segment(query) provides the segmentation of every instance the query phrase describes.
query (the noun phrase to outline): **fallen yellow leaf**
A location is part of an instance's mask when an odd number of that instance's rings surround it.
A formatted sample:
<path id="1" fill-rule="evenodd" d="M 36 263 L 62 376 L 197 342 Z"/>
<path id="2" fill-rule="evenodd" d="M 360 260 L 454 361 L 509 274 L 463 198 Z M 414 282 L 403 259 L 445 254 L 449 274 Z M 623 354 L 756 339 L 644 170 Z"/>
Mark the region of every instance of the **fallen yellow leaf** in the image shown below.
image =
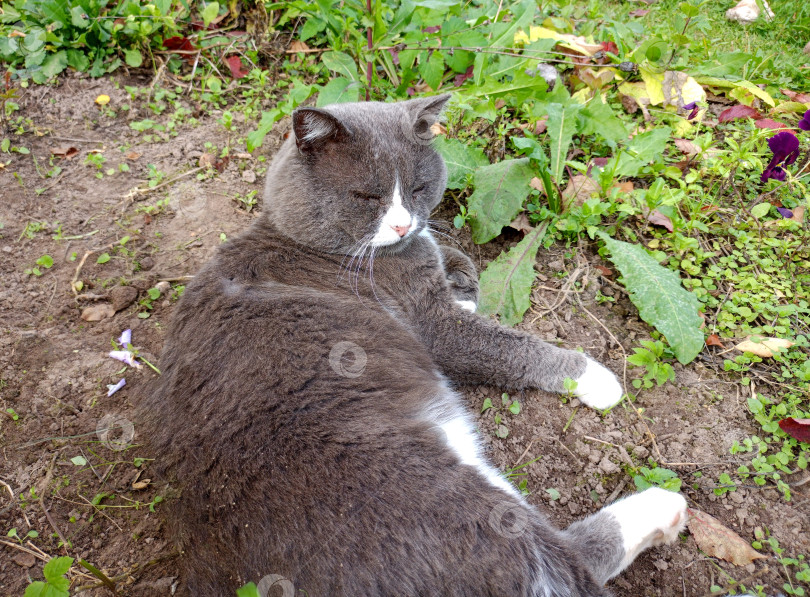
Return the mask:
<path id="1" fill-rule="evenodd" d="M 102 94 L 95 99 L 95 103 L 101 106 L 107 105 L 110 101 L 110 97 L 108 95 Z"/>
<path id="2" fill-rule="evenodd" d="M 758 356 L 765 358 L 773 357 L 777 353 L 784 349 L 790 348 L 794 343 L 786 339 L 774 338 L 763 338 L 758 343 L 751 340 L 746 340 L 736 345 L 735 349 L 745 352 L 750 352 Z"/>

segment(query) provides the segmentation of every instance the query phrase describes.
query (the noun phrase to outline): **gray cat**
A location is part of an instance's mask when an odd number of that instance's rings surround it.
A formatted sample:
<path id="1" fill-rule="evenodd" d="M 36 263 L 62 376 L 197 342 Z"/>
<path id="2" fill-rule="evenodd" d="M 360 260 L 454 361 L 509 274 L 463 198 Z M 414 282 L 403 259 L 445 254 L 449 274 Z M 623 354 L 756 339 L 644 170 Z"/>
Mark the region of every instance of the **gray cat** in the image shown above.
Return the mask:
<path id="1" fill-rule="evenodd" d="M 293 131 L 268 170 L 263 215 L 247 232 L 226 244 L 190 283 L 177 307 L 161 360 L 162 376 L 140 406 L 141 428 L 155 455 L 157 471 L 182 491 L 165 506 L 167 526 L 182 548 L 185 588 L 192 596 L 230 596 L 242 583 L 256 581 L 262 594 L 322 596 L 585 596 L 609 594 L 603 585 L 647 547 L 674 540 L 686 521 L 686 503 L 681 495 L 653 488 L 611 505 L 562 531 L 553 527 L 485 458 L 479 434 L 452 383 L 490 384 L 513 390 L 528 388 L 562 391 L 565 377 L 578 381 L 576 392 L 586 404 L 604 409 L 621 399 L 621 388 L 612 372 L 580 353 L 556 347 L 475 314 L 478 278 L 471 260 L 456 250 L 436 244 L 427 226 L 428 216 L 442 198 L 446 179 L 445 163 L 430 145 L 431 129 L 448 98 L 444 96 L 392 104 L 368 103 L 299 109 L 293 116 Z"/>

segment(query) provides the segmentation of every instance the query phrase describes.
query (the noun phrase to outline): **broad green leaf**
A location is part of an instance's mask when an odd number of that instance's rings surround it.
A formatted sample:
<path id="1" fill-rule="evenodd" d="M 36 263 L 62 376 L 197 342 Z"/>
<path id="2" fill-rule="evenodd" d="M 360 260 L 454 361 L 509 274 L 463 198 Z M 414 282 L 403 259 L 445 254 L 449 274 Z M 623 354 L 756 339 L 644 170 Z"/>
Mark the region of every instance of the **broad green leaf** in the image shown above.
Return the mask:
<path id="1" fill-rule="evenodd" d="M 542 242 L 548 224 L 544 223 L 530 232 L 515 247 L 497 257 L 480 275 L 481 296 L 479 302 L 478 312 L 485 315 L 497 314 L 502 324 L 511 326 L 521 321 L 530 304 L 531 287 L 535 279 L 534 265 L 537 252 Z"/>
<path id="2" fill-rule="evenodd" d="M 67 49 L 67 62 L 68 66 L 78 71 L 82 72 L 87 70 L 90 64 L 87 56 L 79 50 L 73 49 Z"/>
<path id="3" fill-rule="evenodd" d="M 662 154 L 671 135 L 671 128 L 662 126 L 636 136 L 628 143 L 627 148 L 636 158 L 646 163 L 654 160 Z"/>
<path id="4" fill-rule="evenodd" d="M 321 107 L 331 104 L 350 102 L 357 102 L 359 94 L 359 86 L 357 82 L 344 77 L 339 76 L 331 79 L 327 84 L 322 87 L 318 94 L 316 106 Z"/>
<path id="5" fill-rule="evenodd" d="M 704 345 L 704 336 L 700 328 L 703 320 L 698 313 L 700 305 L 695 295 L 684 288 L 677 274 L 661 265 L 640 246 L 613 239 L 603 231 L 599 233 L 610 253 L 610 258 L 622 274 L 624 285 L 629 292 L 631 301 L 638 308 L 640 317 L 664 335 L 681 363 L 686 364 L 692 361 L 701 351 Z"/>
<path id="6" fill-rule="evenodd" d="M 86 459 L 82 456 L 76 456 L 71 458 L 71 461 L 74 465 L 79 466 L 85 466 L 87 463 Z"/>
<path id="7" fill-rule="evenodd" d="M 207 27 L 217 16 L 219 12 L 219 2 L 211 2 L 206 5 L 201 14 L 205 27 Z"/>
<path id="8" fill-rule="evenodd" d="M 107 253 L 102 253 L 97 259 L 96 263 L 99 264 L 103 264 L 109 261 L 111 256 Z"/>
<path id="9" fill-rule="evenodd" d="M 74 559 L 70 557 L 56 557 L 48 561 L 43 568 L 43 574 L 48 582 L 53 583 L 53 580 L 63 576 L 68 572 L 74 561 Z"/>
<path id="10" fill-rule="evenodd" d="M 547 107 L 548 116 L 547 129 L 551 142 L 550 154 L 551 168 L 551 173 L 555 181 L 560 185 L 567 155 L 573 136 L 576 131 L 576 116 L 583 106 L 575 103 L 562 104 L 556 103 L 549 103 Z"/>
<path id="11" fill-rule="evenodd" d="M 480 148 L 470 146 L 455 139 L 443 137 L 438 137 L 433 141 L 433 146 L 443 158 L 447 167 L 447 189 L 464 189 L 467 185 L 468 175 L 473 174 L 477 168 L 488 165 L 489 161 Z"/>
<path id="12" fill-rule="evenodd" d="M 24 597 L 42 597 L 43 593 L 47 586 L 44 582 L 40 581 L 35 581 L 28 585 L 24 593 Z"/>
<path id="13" fill-rule="evenodd" d="M 623 122 L 619 119 L 608 105 L 602 102 L 601 96 L 597 94 L 582 110 L 580 114 L 582 121 L 581 134 L 587 136 L 598 134 L 607 141 L 610 145 L 615 147 L 616 144 L 627 140 L 628 136 L 628 132 Z"/>
<path id="14" fill-rule="evenodd" d="M 433 51 L 430 55 L 428 59 L 420 63 L 420 73 L 425 82 L 431 89 L 436 90 L 440 87 L 445 70 L 445 63 L 441 52 L 437 51 Z"/>
<path id="15" fill-rule="evenodd" d="M 529 184 L 533 174 L 527 157 L 522 159 L 507 160 L 494 164 L 478 168 L 474 175 L 475 192 L 468 198 L 468 212 L 470 216 L 473 241 L 478 244 L 487 242 L 499 234 L 504 226 L 508 224 L 518 215 L 530 190 Z"/>
<path id="16" fill-rule="evenodd" d="M 128 66 L 135 68 L 139 67 L 143 64 L 143 59 L 141 53 L 137 48 L 125 50 L 125 61 Z"/>
<path id="17" fill-rule="evenodd" d="M 51 256 L 46 254 L 37 259 L 36 263 L 41 266 L 47 268 L 52 267 L 54 262 Z"/>
<path id="18" fill-rule="evenodd" d="M 643 167 L 661 156 L 671 135 L 671 129 L 667 127 L 659 127 L 635 137 L 627 144 L 627 151 L 623 152 L 617 157 L 618 163 L 615 172 L 615 177 L 630 177 L 637 176 Z"/>
<path id="19" fill-rule="evenodd" d="M 321 58 L 322 62 L 329 70 L 337 73 L 354 81 L 359 80 L 357 66 L 351 56 L 343 52 L 332 51 L 323 53 Z"/>
<path id="20" fill-rule="evenodd" d="M 70 9 L 71 17 L 71 22 L 74 27 L 85 28 L 89 26 L 90 22 L 87 17 L 84 10 L 81 6 L 74 6 Z"/>
<path id="21" fill-rule="evenodd" d="M 46 80 L 51 78 L 60 73 L 67 67 L 67 54 L 63 49 L 53 54 L 49 54 L 42 64 L 42 74 L 45 76 Z"/>
<path id="22" fill-rule="evenodd" d="M 766 202 L 755 205 L 751 210 L 751 214 L 756 218 L 760 219 L 764 217 L 769 213 L 771 208 L 771 204 Z"/>

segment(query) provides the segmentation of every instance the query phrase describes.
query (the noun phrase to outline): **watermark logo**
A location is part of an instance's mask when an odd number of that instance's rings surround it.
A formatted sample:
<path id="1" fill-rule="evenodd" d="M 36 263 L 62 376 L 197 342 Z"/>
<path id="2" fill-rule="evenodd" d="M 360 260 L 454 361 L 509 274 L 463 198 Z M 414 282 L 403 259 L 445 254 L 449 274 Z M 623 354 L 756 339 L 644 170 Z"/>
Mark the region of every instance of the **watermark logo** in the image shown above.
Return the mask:
<path id="1" fill-rule="evenodd" d="M 328 358 L 330 367 L 341 376 L 349 378 L 356 378 L 363 374 L 367 363 L 367 354 L 359 345 L 345 340 L 334 345 L 331 350 Z"/>
<path id="2" fill-rule="evenodd" d="M 517 503 L 508 501 L 498 502 L 490 513 L 488 521 L 489 525 L 496 533 L 505 538 L 510 539 L 514 539 L 523 535 L 527 528 L 529 523 L 529 516 L 528 511 L 524 507 Z"/>
<path id="3" fill-rule="evenodd" d="M 121 451 L 127 449 L 131 444 L 134 438 L 135 432 L 133 423 L 124 417 L 114 414 L 107 414 L 97 422 L 96 431 L 97 436 L 102 444 L 112 451 Z"/>
<path id="4" fill-rule="evenodd" d="M 293 583 L 288 579 L 280 575 L 272 574 L 264 577 L 258 582 L 257 589 L 260 597 L 295 597 L 295 589 Z"/>

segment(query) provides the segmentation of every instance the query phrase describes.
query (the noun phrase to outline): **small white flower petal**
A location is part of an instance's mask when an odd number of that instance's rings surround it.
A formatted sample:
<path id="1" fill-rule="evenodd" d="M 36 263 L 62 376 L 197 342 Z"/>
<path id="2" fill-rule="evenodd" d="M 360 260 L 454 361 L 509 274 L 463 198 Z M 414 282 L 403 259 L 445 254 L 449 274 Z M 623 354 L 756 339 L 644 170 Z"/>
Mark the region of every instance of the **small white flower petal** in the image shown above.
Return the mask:
<path id="1" fill-rule="evenodd" d="M 107 385 L 108 389 L 107 397 L 111 396 L 120 389 L 126 385 L 126 381 L 123 377 L 117 384 L 111 384 Z"/>
<path id="2" fill-rule="evenodd" d="M 123 332 L 118 341 L 124 348 L 131 343 L 131 337 L 132 333 L 131 329 L 127 329 L 123 331 Z"/>

